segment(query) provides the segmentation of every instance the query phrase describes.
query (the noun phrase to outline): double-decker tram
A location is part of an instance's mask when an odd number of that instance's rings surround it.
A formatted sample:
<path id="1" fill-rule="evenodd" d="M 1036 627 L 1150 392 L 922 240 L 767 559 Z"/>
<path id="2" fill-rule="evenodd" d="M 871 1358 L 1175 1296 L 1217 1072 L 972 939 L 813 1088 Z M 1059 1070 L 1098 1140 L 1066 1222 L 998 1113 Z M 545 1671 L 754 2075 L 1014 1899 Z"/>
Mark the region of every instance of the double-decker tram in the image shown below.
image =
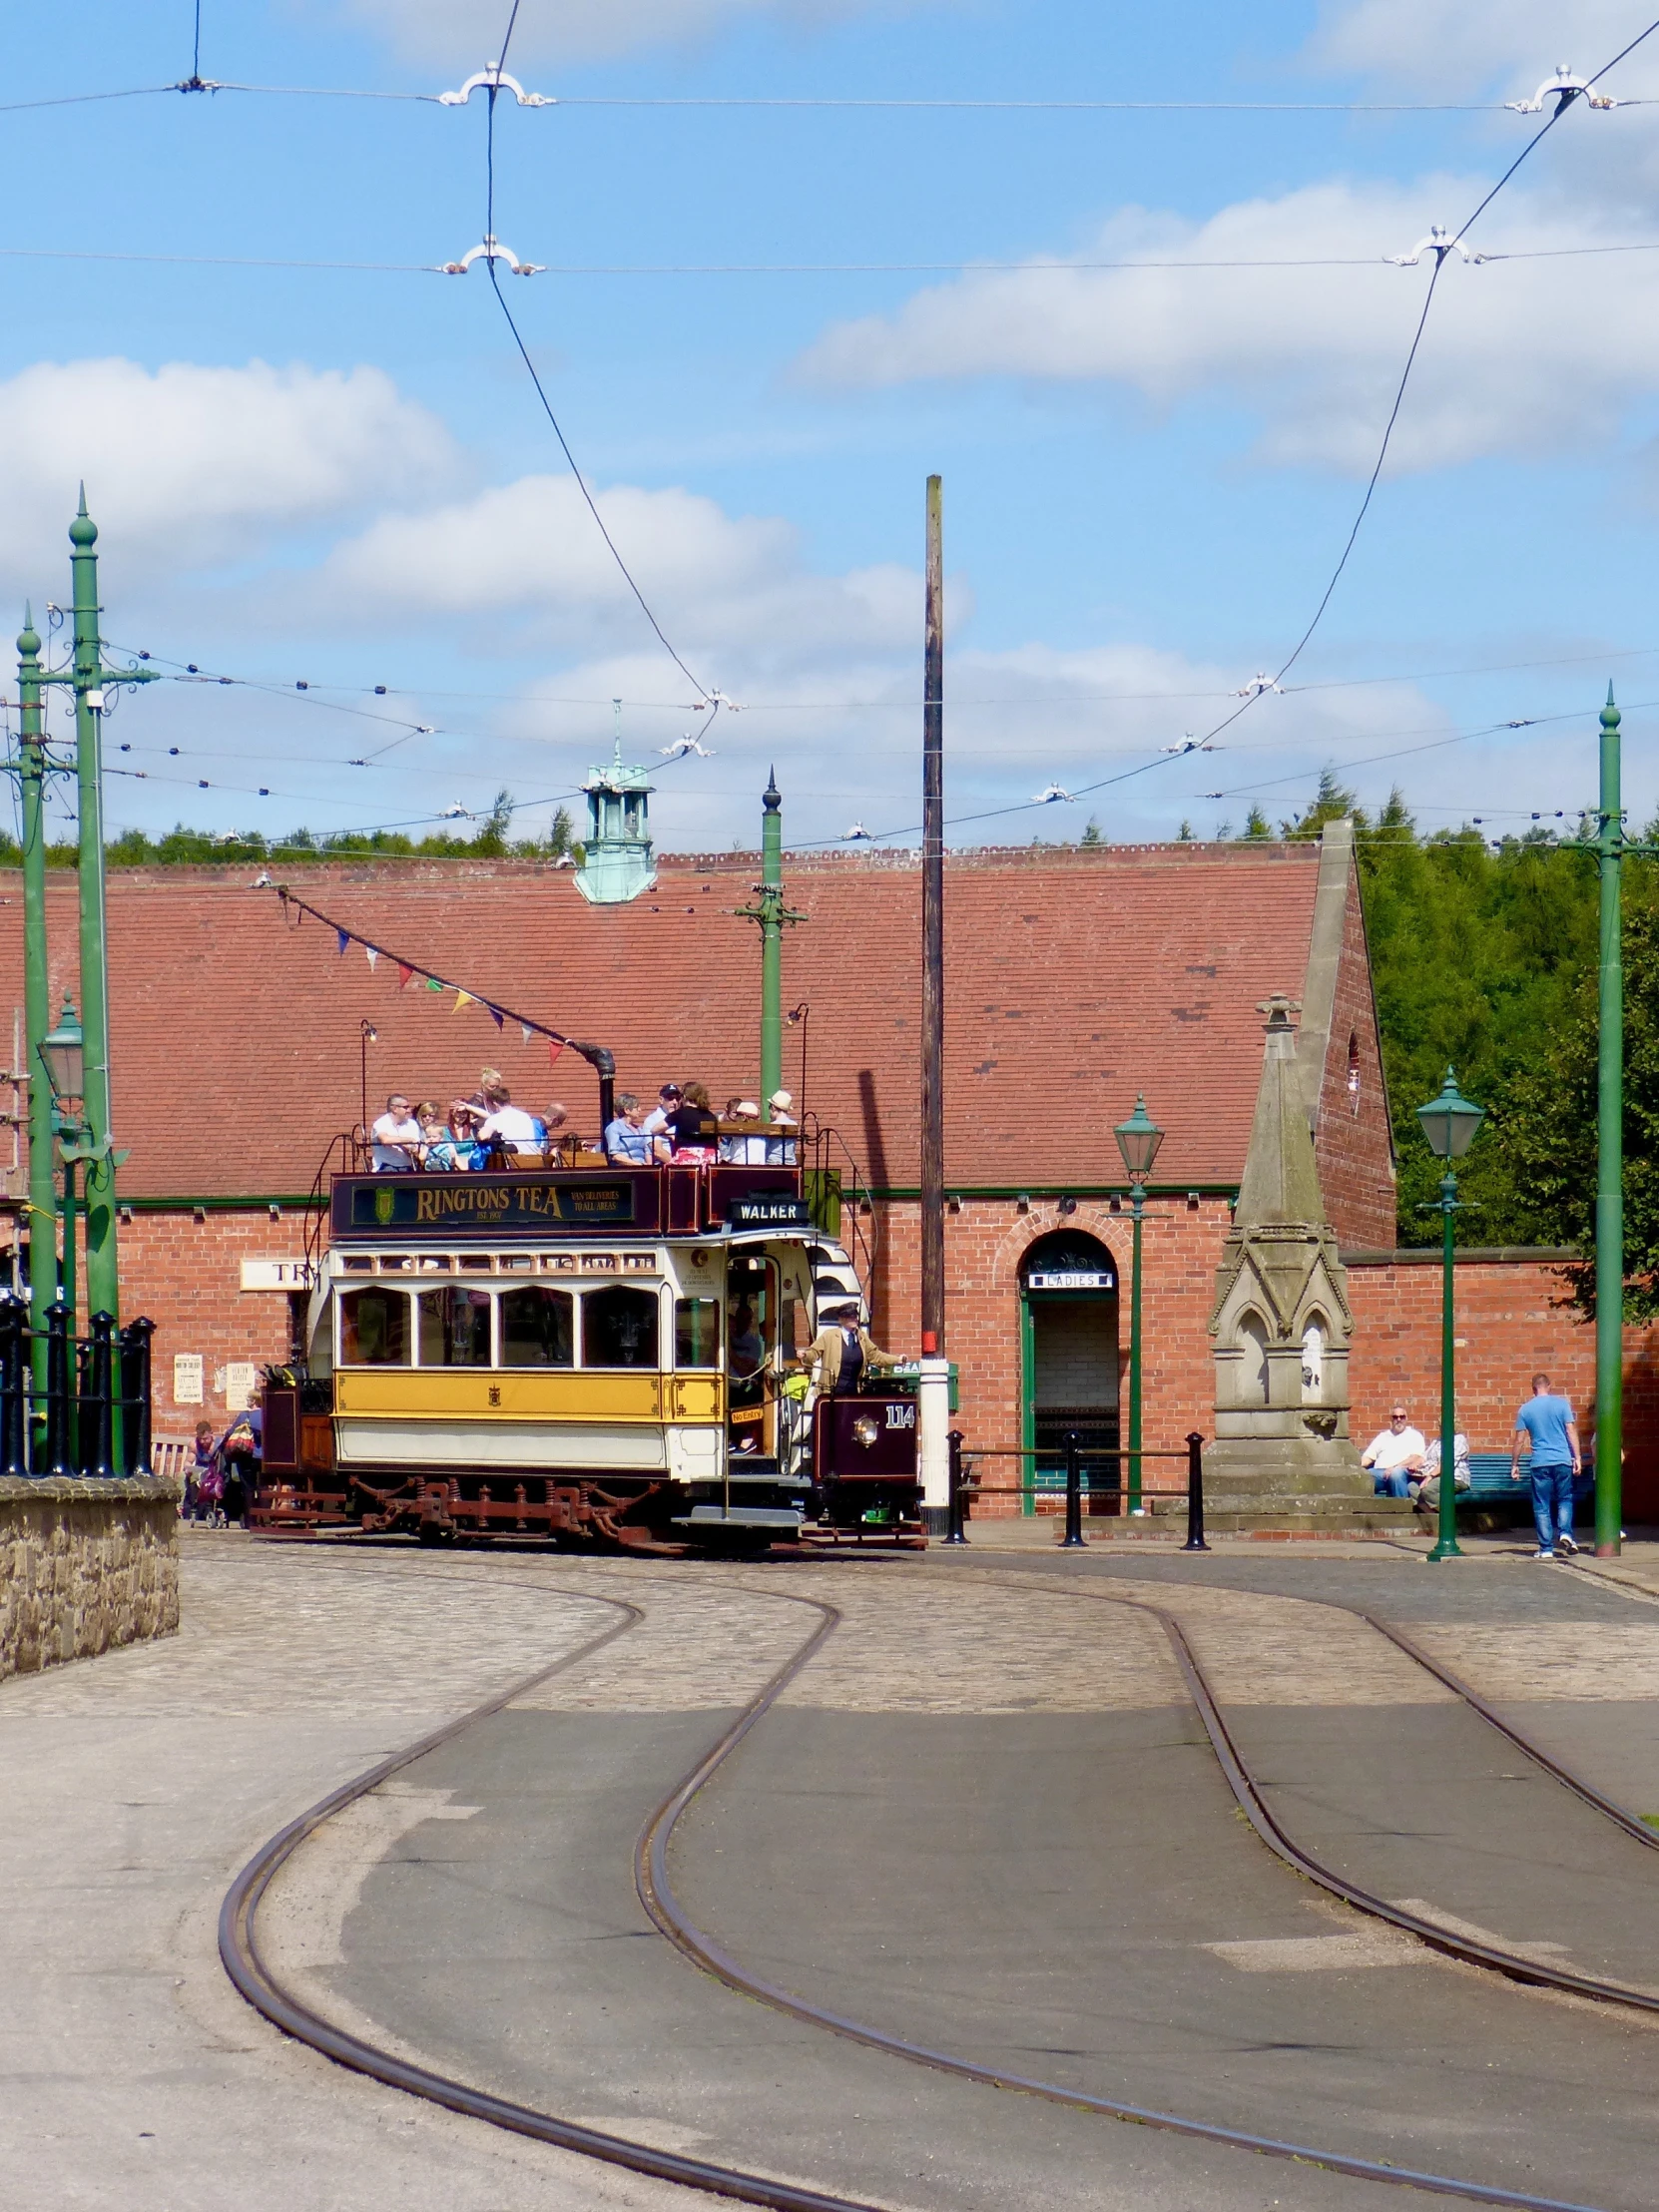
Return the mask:
<path id="1" fill-rule="evenodd" d="M 269 1530 L 348 1526 L 441 1541 L 457 1535 L 750 1549 L 807 1537 L 921 1542 L 913 1369 L 871 1376 L 856 1396 L 803 1396 L 798 1357 L 830 1307 L 862 1297 L 846 1251 L 812 1219 L 797 1161 L 776 1165 L 526 1166 L 479 1173 L 339 1173 L 328 1191 L 328 1242 L 315 1263 L 303 1364 L 291 1384 L 267 1387 L 258 1525 Z"/>

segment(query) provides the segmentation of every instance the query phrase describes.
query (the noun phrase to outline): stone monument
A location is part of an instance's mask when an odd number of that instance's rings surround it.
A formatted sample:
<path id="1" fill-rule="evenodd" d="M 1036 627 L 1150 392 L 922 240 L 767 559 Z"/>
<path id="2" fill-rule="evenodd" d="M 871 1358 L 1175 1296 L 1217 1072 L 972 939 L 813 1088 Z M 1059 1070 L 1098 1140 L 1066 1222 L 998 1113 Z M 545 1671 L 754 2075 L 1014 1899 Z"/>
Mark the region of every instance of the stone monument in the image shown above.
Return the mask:
<path id="1" fill-rule="evenodd" d="M 1298 1004 L 1276 993 L 1260 1008 L 1267 1016 L 1265 1058 L 1243 1180 L 1220 1269 L 1210 1326 L 1216 1370 L 1215 1441 L 1206 1454 L 1206 1523 L 1217 1532 L 1260 1530 L 1335 1534 L 1410 1523 L 1410 1502 L 1377 1497 L 1349 1432 L 1348 1359 L 1354 1323 L 1335 1234 L 1326 1219 L 1310 1123 L 1309 1102 L 1291 1017 Z"/>

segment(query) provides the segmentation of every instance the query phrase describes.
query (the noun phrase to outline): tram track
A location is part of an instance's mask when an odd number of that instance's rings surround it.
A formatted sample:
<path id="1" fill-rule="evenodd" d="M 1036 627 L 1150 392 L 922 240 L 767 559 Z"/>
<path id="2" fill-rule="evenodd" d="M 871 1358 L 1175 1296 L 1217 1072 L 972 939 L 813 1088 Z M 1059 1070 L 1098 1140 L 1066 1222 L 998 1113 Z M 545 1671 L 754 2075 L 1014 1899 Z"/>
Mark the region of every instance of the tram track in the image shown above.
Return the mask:
<path id="1" fill-rule="evenodd" d="M 275 1876 L 318 1827 L 404 1769 L 643 1623 L 644 1610 L 624 1599 L 542 1583 L 540 1592 L 613 1607 L 626 1616 L 548 1666 L 501 1691 L 332 1792 L 271 1839 L 237 1876 L 220 1915 L 220 1954 L 239 1993 L 275 2024 L 342 2065 L 466 2116 L 646 2175 L 783 2212 L 881 2212 L 877 2205 L 673 2152 L 525 2106 L 438 2073 L 339 2028 L 281 1986 L 260 1951 L 257 1912 Z M 817 1625 L 659 1805 L 641 1832 L 634 1854 L 635 1885 L 650 1922 L 685 1957 L 732 1990 L 841 2038 L 959 2078 L 1209 2143 L 1313 2165 L 1348 2177 L 1532 2212 L 1598 2212 L 1589 2205 L 1347 2154 L 1070 2088 L 964 2058 L 820 2006 L 753 1973 L 692 1922 L 674 1893 L 667 1862 L 675 1828 L 710 1782 L 841 1623 L 832 1603 L 782 1589 L 761 1590 L 720 1576 L 718 1588 L 805 1606 L 819 1615 Z M 1209 1682 L 1174 1614 L 1146 1600 L 1052 1585 L 1048 1577 L 992 1577 L 1007 1586 L 1116 1604 L 1158 1617 L 1228 1785 L 1262 1840 L 1278 1856 L 1358 1910 L 1399 1927 L 1437 1951 L 1526 1983 L 1641 2011 L 1659 2011 L 1659 1997 L 1481 1943 L 1375 1897 L 1303 1851 L 1278 1823 L 1229 1733 Z M 1341 1607 L 1393 1641 L 1575 1795 L 1655 1849 L 1659 1840 L 1486 1707 L 1475 1692 L 1400 1634 L 1354 1607 Z M 495 1582 L 450 1571 L 440 1579 Z"/>

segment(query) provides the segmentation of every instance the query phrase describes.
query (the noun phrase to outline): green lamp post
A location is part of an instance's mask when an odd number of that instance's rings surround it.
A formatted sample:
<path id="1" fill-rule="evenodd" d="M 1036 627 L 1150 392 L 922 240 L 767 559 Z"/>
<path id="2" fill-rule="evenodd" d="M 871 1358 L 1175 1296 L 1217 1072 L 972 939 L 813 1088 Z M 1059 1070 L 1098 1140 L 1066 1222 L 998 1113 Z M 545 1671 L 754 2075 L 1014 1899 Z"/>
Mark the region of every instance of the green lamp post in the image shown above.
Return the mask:
<path id="1" fill-rule="evenodd" d="M 1132 1514 L 1142 1511 L 1142 1232 L 1145 1189 L 1165 1134 L 1147 1113 L 1143 1095 L 1138 1095 L 1133 1115 L 1115 1127 L 1114 1132 L 1132 1189 L 1132 1245 L 1129 1409 L 1129 1509 Z"/>
<path id="2" fill-rule="evenodd" d="M 84 1034 L 73 1003 L 66 997 L 58 1024 L 41 1039 L 38 1049 L 52 1097 L 52 1128 L 59 1145 L 64 1174 L 62 1207 L 63 1223 L 63 1250 L 59 1297 L 71 1314 L 69 1326 L 73 1335 L 76 1291 L 76 1259 L 77 1165 L 89 1156 L 86 1125 L 80 1115 L 84 1105 L 85 1069 Z"/>
<path id="3" fill-rule="evenodd" d="M 1442 1326 L 1440 1452 L 1437 1540 L 1427 1557 L 1435 1562 L 1461 1554 L 1455 1535 L 1455 1422 L 1453 1285 L 1453 1222 L 1458 1206 L 1454 1162 L 1466 1153 L 1484 1118 L 1484 1109 L 1460 1096 L 1452 1070 L 1448 1065 L 1440 1094 L 1416 1112 L 1430 1151 L 1446 1164 L 1438 1199 L 1429 1208 L 1442 1214 Z"/>

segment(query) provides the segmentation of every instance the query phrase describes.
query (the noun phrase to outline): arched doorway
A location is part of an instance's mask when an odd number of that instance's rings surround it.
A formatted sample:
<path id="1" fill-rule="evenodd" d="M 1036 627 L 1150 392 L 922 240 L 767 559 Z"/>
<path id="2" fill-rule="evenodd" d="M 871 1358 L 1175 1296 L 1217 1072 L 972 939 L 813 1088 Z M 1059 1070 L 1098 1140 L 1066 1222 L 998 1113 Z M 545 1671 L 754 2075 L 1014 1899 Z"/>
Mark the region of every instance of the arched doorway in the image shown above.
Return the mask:
<path id="1" fill-rule="evenodd" d="M 1116 1510 L 1118 1501 L 1103 1484 L 1121 1485 L 1120 1462 L 1099 1463 L 1119 1449 L 1119 1360 L 1118 1277 L 1112 1255 L 1100 1241 L 1079 1229 L 1060 1229 L 1033 1242 L 1020 1265 L 1023 1438 L 1038 1487 L 1064 1486 L 1066 1434 L 1075 1430 L 1094 1480 L 1089 1509 L 1097 1514 Z M 1025 1499 L 1025 1510 L 1034 1510 L 1035 1499 Z"/>

